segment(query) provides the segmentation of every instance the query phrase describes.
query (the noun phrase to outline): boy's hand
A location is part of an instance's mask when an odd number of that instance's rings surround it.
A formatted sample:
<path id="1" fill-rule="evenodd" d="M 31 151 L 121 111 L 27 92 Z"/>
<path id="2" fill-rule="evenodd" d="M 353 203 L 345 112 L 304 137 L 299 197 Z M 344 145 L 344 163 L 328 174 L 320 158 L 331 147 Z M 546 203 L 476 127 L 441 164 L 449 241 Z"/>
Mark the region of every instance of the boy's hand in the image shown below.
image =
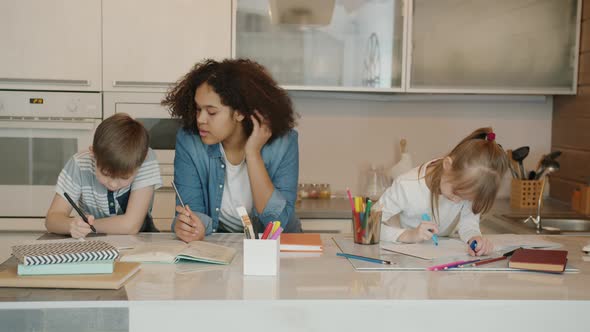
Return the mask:
<path id="1" fill-rule="evenodd" d="M 191 211 L 189 206 L 187 204 L 184 209 L 182 206 L 176 206 L 176 210 L 178 213 L 177 218 L 176 216 L 177 221 L 175 224 L 174 231 L 179 238 L 185 242 L 189 242 L 199 240 L 203 240 L 205 236 L 205 228 L 199 217 Z"/>
<path id="2" fill-rule="evenodd" d="M 70 222 L 69 229 L 70 235 L 71 233 L 72 238 L 83 238 L 87 236 L 92 231 L 89 225 L 93 225 L 95 218 L 91 215 L 86 215 L 89 222 L 88 224 L 83 221 L 81 217 L 73 218 Z"/>
<path id="3" fill-rule="evenodd" d="M 488 255 L 493 252 L 494 248 L 494 246 L 492 242 L 486 238 L 484 238 L 480 236 L 475 236 L 468 240 L 468 251 L 469 255 L 474 256 L 479 256 Z M 475 249 L 475 251 L 471 249 L 470 245 L 474 240 L 477 241 L 477 246 Z"/>
<path id="4" fill-rule="evenodd" d="M 413 229 L 408 229 L 401 234 L 398 240 L 402 242 L 411 243 L 415 243 L 420 242 L 431 239 L 433 234 L 438 234 L 438 225 L 433 222 L 422 222 L 417 228 Z"/>

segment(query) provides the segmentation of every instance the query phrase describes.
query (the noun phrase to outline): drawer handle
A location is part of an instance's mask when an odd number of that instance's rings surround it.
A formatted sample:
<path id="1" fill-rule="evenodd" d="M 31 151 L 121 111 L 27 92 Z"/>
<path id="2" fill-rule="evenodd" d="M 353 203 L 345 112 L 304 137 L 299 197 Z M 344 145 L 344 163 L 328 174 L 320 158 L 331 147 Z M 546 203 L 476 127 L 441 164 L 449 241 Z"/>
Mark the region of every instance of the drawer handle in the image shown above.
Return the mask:
<path id="1" fill-rule="evenodd" d="M 0 78 L 0 83 L 5 83 L 28 84 L 33 84 L 56 85 L 69 85 L 86 86 L 90 86 L 90 80 L 82 80 L 60 79 L 48 79 L 26 78 Z"/>
<path id="2" fill-rule="evenodd" d="M 166 88 L 170 86 L 175 84 L 176 83 L 171 82 L 167 82 L 145 81 L 113 81 L 113 87 L 166 87 Z"/>

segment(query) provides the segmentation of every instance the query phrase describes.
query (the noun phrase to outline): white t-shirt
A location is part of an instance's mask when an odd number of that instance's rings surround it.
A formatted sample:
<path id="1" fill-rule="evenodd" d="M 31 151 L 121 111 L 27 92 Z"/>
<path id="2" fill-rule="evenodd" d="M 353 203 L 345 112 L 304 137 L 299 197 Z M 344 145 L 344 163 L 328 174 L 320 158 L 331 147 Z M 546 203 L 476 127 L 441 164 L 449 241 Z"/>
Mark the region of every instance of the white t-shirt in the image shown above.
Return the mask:
<path id="1" fill-rule="evenodd" d="M 221 228 L 231 232 L 243 232 L 243 227 L 241 219 L 237 212 L 236 208 L 240 206 L 245 207 L 249 214 L 253 206 L 253 199 L 245 160 L 242 160 L 240 164 L 236 165 L 231 164 L 228 160 L 221 144 L 220 147 L 225 163 L 225 178 L 219 218 Z"/>
<path id="2" fill-rule="evenodd" d="M 431 205 L 431 192 L 425 182 L 425 173 L 427 164 L 423 165 L 419 174 L 420 167 L 415 168 L 395 179 L 391 187 L 386 190 L 379 201 L 383 207 L 381 235 L 381 240 L 388 241 L 396 241 L 406 228 L 416 228 L 422 221 L 422 215 L 427 213 L 433 221 Z M 440 195 L 439 200 L 438 217 L 439 235 L 448 236 L 458 229 L 459 238 L 466 242 L 473 236 L 481 236 L 479 225 L 480 215 L 472 213 L 472 202 L 465 200 L 455 203 Z M 399 222 L 388 220 L 399 213 Z"/>

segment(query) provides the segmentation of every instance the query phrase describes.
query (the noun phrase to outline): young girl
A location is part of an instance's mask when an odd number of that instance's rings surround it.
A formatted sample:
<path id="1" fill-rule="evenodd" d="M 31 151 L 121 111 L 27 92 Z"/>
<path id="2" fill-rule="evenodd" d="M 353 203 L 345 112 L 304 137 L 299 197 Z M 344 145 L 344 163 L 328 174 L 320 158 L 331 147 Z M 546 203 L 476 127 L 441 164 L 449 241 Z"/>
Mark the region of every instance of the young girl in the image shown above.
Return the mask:
<path id="1" fill-rule="evenodd" d="M 301 232 L 300 223 L 294 212 L 298 179 L 298 133 L 292 129 L 295 125 L 295 116 L 290 99 L 285 91 L 279 87 L 263 67 L 253 61 L 239 59 L 222 61 L 206 60 L 197 64 L 168 94 L 161 104 L 170 107 L 172 116 L 181 120 L 182 128 L 177 132 L 174 168 L 174 181 L 185 206 L 181 206 L 177 198 L 176 215 L 172 228 L 178 237 L 187 242 L 203 239 L 205 235 L 214 232 L 243 232 L 242 221 L 235 208 L 244 206 L 255 222 L 259 221 L 265 226 L 270 222 L 279 220 L 285 232 Z"/>
<path id="2" fill-rule="evenodd" d="M 398 177 L 380 199 L 383 209 L 382 221 L 385 222 L 393 216 L 400 214 L 400 227 L 384 224 L 381 235 L 381 240 L 413 243 L 431 239 L 433 234 L 448 235 L 458 226 L 459 237 L 465 242 L 470 255 L 487 255 L 493 251 L 493 244 L 487 239 L 482 237 L 479 227 L 480 214 L 488 212 L 494 203 L 502 178 L 508 168 L 506 155 L 501 146 L 496 143 L 494 134 L 491 128 L 479 128 L 465 138 L 445 157 L 428 162 Z M 477 243 L 474 251 L 470 247 L 473 241 Z"/>

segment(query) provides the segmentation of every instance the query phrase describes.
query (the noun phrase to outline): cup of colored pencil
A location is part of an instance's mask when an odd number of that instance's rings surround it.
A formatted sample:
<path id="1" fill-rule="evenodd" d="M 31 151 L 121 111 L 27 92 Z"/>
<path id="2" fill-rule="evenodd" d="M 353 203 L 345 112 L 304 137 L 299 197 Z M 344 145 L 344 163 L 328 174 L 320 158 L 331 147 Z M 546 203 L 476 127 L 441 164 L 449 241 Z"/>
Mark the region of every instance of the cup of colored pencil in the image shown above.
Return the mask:
<path id="1" fill-rule="evenodd" d="M 379 204 L 366 197 L 354 196 L 354 198 L 347 188 L 347 192 L 351 206 L 352 214 L 352 225 L 354 242 L 358 244 L 379 244 L 381 219 L 382 212 Z"/>

